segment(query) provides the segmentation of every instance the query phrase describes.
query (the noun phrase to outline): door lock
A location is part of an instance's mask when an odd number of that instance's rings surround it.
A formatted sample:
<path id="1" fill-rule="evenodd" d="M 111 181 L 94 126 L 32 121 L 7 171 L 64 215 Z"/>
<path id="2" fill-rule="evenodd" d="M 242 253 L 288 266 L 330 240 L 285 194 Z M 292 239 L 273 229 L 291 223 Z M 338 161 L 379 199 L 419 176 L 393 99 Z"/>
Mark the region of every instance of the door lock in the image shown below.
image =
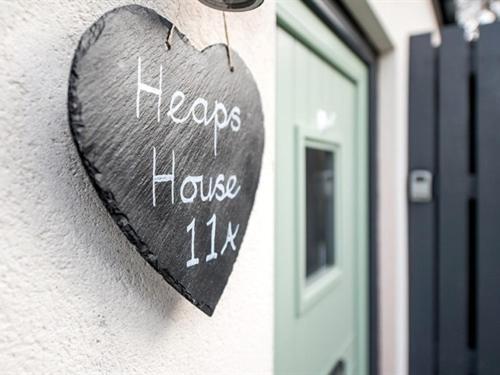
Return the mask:
<path id="1" fill-rule="evenodd" d="M 433 197 L 433 176 L 431 172 L 427 170 L 413 170 L 410 174 L 409 189 L 410 201 L 416 203 L 427 203 L 432 201 Z"/>

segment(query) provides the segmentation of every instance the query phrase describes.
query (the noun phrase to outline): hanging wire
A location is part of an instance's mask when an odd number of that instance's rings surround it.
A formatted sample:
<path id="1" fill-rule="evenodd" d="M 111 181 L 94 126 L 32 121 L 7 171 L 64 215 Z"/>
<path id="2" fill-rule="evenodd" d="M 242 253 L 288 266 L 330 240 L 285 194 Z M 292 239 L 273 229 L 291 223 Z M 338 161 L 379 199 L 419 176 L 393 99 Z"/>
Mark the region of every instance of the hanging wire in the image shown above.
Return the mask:
<path id="1" fill-rule="evenodd" d="M 171 39 L 175 29 L 175 25 L 172 24 L 171 28 L 170 28 L 168 33 L 167 36 L 165 43 L 167 47 L 168 50 L 170 50 L 172 46 L 171 41 Z"/>
<path id="2" fill-rule="evenodd" d="M 174 33 L 175 27 L 174 23 L 172 21 L 171 27 L 168 32 L 165 42 L 165 44 L 168 50 L 170 50 L 172 47 L 171 39 L 172 39 Z M 177 4 L 177 7 L 174 19 L 177 19 L 180 11 L 180 0 Z"/>
<path id="3" fill-rule="evenodd" d="M 234 72 L 234 68 L 232 60 L 232 56 L 230 46 L 228 27 L 225 12 L 222 12 L 224 28 L 225 37 L 226 41 L 226 48 L 229 68 L 231 72 Z M 165 42 L 167 48 L 169 51 L 172 47 L 172 37 L 174 33 L 175 27 L 175 26 L 172 22 L 172 25 L 168 32 Z M 180 7 L 178 3 L 177 14 L 179 11 Z"/>
<path id="4" fill-rule="evenodd" d="M 227 25 L 226 16 L 225 12 L 222 12 L 224 24 L 225 37 L 226 41 L 226 45 L 228 61 L 229 68 L 231 72 L 234 72 L 234 67 L 232 63 L 232 58 L 231 53 L 229 40 L 228 29 Z"/>

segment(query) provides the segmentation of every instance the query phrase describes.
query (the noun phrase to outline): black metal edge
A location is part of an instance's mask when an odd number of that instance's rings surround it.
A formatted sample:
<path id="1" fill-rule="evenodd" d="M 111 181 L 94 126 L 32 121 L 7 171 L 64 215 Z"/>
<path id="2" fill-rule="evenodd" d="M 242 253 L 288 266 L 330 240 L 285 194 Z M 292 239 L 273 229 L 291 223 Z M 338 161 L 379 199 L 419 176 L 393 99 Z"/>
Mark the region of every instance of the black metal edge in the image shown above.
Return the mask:
<path id="1" fill-rule="evenodd" d="M 356 20 L 344 6 L 342 3 L 336 0 L 304 0 L 304 2 L 331 30 L 367 65 L 373 64 L 376 60 L 377 55 L 375 47 L 370 43 L 369 39 L 359 26 Z"/>
<path id="2" fill-rule="evenodd" d="M 438 21 L 439 26 L 443 26 L 452 24 L 456 23 L 456 16 L 455 18 L 456 6 L 454 0 L 432 0 L 432 4 Z"/>
<path id="3" fill-rule="evenodd" d="M 377 72 L 377 63 L 376 61 L 369 65 L 369 162 L 369 333 L 369 373 L 372 375 L 378 375 L 379 371 L 379 307 L 378 284 L 378 229 L 379 227 L 377 217 L 379 204 L 378 206 L 378 148 L 377 107 L 378 103 L 377 92 L 378 85 Z"/>
<path id="4" fill-rule="evenodd" d="M 377 89 L 378 85 L 377 74 L 377 55 L 376 51 L 353 17 L 343 6 L 340 2 L 333 0 L 304 0 L 305 4 L 364 62 L 368 69 L 368 109 L 368 139 L 369 193 L 369 221 L 368 225 L 369 231 L 369 288 L 369 315 L 368 319 L 369 329 L 369 347 L 368 351 L 369 363 L 369 375 L 379 375 L 379 308 L 378 285 L 378 222 L 377 218 L 378 208 L 378 166 L 377 162 L 378 148 L 377 107 Z"/>

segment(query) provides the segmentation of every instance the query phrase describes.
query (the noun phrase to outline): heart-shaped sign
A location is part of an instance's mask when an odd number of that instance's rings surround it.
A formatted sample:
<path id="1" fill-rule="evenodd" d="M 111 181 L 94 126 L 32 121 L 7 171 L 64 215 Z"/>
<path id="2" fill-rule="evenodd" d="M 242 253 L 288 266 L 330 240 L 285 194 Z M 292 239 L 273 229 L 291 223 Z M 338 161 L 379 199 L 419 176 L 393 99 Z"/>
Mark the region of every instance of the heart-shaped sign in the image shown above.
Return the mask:
<path id="1" fill-rule="evenodd" d="M 221 44 L 213 45 L 200 52 L 167 20 L 150 9 L 134 5 L 115 9 L 102 16 L 83 34 L 73 60 L 69 84 L 69 119 L 71 131 L 87 173 L 110 214 L 126 236 L 144 258 L 179 292 L 208 315 L 212 315 L 231 273 L 245 234 L 259 180 L 264 142 L 263 116 L 258 88 L 249 70 L 235 52 L 231 51 L 233 71 L 228 66 L 228 48 Z"/>

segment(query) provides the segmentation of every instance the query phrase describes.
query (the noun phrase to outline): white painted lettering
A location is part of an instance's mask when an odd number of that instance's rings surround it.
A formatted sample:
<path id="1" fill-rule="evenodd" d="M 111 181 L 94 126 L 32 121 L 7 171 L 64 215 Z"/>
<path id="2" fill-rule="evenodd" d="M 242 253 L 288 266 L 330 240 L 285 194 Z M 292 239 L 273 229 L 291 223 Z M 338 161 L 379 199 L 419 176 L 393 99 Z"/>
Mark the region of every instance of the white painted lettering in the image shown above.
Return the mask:
<path id="1" fill-rule="evenodd" d="M 206 256 L 206 262 L 217 259 L 218 254 L 215 251 L 215 244 L 216 224 L 216 216 L 214 213 L 211 218 L 207 223 L 207 226 L 212 226 L 211 231 L 211 248 L 210 252 L 211 253 Z"/>
<path id="2" fill-rule="evenodd" d="M 198 192 L 197 184 L 201 182 L 203 178 L 202 176 L 189 176 L 184 179 L 184 180 L 181 186 L 180 193 L 182 202 L 185 203 L 192 203 L 196 197 Z M 192 188 L 193 186 L 193 191 L 190 197 L 186 197 L 184 193 L 184 190 L 187 184 L 191 184 Z"/>
<path id="3" fill-rule="evenodd" d="M 187 262 L 186 264 L 187 268 L 191 267 L 198 264 L 200 259 L 195 257 L 195 252 L 194 248 L 195 244 L 195 222 L 196 220 L 194 218 L 188 226 L 186 230 L 189 233 L 191 230 L 191 257 Z"/>
<path id="4" fill-rule="evenodd" d="M 235 239 L 239 230 L 239 224 L 235 226 L 235 231 L 233 232 L 232 228 L 232 224 L 233 223 L 229 222 L 227 230 L 227 234 L 225 243 L 221 251 L 221 255 L 223 255 L 228 245 L 230 245 L 233 251 L 236 251 L 236 246 L 234 242 Z"/>
<path id="5" fill-rule="evenodd" d="M 174 199 L 175 169 L 175 155 L 173 150 L 172 153 L 172 173 L 170 174 L 156 175 L 156 149 L 157 148 L 153 147 L 153 170 L 152 174 L 153 178 L 152 185 L 152 193 L 153 207 L 157 206 L 156 205 L 156 183 L 169 182 L 171 183 L 171 203 L 174 204 L 175 199 Z"/>
<path id="6" fill-rule="evenodd" d="M 158 96 L 157 113 L 157 121 L 160 122 L 160 112 L 162 92 L 162 65 L 160 65 L 160 69 L 159 88 L 155 88 L 146 84 L 142 83 L 142 79 L 141 57 L 138 58 L 138 79 L 136 101 L 136 117 L 139 118 L 140 116 L 140 98 L 141 90 Z"/>

